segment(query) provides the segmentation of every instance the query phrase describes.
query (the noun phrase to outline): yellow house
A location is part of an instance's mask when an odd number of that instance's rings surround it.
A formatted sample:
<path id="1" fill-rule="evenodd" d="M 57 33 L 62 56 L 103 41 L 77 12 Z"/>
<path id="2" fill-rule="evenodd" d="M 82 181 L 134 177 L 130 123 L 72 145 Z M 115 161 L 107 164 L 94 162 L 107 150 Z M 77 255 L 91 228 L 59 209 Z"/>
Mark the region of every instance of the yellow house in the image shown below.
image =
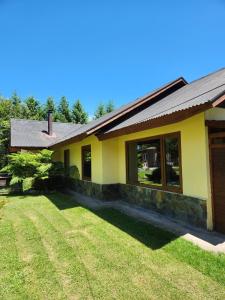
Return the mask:
<path id="1" fill-rule="evenodd" d="M 181 222 L 225 232 L 225 103 L 225 68 L 189 83 L 183 78 L 179 78 L 140 98 L 104 116 L 85 125 L 56 123 L 52 122 L 50 113 L 47 122 L 12 120 L 11 125 L 11 150 L 49 148 L 54 150 L 54 159 L 64 162 L 65 170 L 74 165 L 78 171 L 70 187 L 81 193 L 104 200 L 111 200 L 122 199 L 167 215 Z M 31 130 L 27 133 L 29 126 Z"/>

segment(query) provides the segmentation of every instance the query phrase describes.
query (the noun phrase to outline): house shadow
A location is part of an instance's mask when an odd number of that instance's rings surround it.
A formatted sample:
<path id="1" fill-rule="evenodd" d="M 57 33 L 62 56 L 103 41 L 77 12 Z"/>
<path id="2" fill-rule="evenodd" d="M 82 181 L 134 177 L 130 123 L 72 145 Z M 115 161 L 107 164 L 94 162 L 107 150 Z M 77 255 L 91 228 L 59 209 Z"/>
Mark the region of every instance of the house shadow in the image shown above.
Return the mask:
<path id="1" fill-rule="evenodd" d="M 171 233 L 156 227 L 150 224 L 136 219 L 125 214 L 114 208 L 109 207 L 103 208 L 89 208 L 91 207 L 77 201 L 70 196 L 63 194 L 50 194 L 46 196 L 59 210 L 63 210 L 68 209 L 79 207 L 83 207 L 102 219 L 107 222 L 116 227 L 140 242 L 151 249 L 156 250 L 161 248 L 167 244 L 171 242 L 178 237 Z"/>

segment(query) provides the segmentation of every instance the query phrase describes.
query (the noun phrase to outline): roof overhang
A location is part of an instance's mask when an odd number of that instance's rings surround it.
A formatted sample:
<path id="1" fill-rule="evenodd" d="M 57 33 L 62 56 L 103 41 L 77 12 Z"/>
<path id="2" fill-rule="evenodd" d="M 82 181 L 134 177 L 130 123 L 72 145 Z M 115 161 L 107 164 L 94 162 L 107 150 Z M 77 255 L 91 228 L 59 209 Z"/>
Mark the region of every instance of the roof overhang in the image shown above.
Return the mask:
<path id="1" fill-rule="evenodd" d="M 192 107 L 184 110 L 178 111 L 168 115 L 166 115 L 146 121 L 145 121 L 128 126 L 114 131 L 103 133 L 98 135 L 98 139 L 100 140 L 104 140 L 115 137 L 140 131 L 168 125 L 182 121 L 193 116 L 197 114 L 205 111 L 208 109 L 216 107 L 220 107 L 225 108 L 225 92 L 222 92 L 222 93 L 216 96 L 211 102 L 207 102 L 203 104 L 195 106 Z"/>
<path id="2" fill-rule="evenodd" d="M 191 117 L 208 109 L 212 107 L 211 103 L 206 103 L 201 105 L 195 106 L 191 108 L 176 112 L 173 113 L 168 115 L 165 115 L 161 117 L 152 119 L 147 121 L 134 124 L 114 131 L 107 133 L 98 135 L 98 139 L 100 140 L 104 140 L 116 137 L 123 135 L 141 131 L 158 127 L 160 127 L 168 125 L 182 121 Z"/>
<path id="3" fill-rule="evenodd" d="M 18 146 L 11 146 L 9 147 L 9 151 L 10 153 L 15 152 L 17 152 L 23 149 L 24 150 L 31 150 L 29 151 L 36 150 L 42 150 L 48 148 L 46 147 L 34 147 Z"/>
<path id="4" fill-rule="evenodd" d="M 95 134 L 101 130 L 106 126 L 118 120 L 122 117 L 123 117 L 127 114 L 131 113 L 133 110 L 137 109 L 145 104 L 150 101 L 152 101 L 158 96 L 161 94 L 171 90 L 175 88 L 178 89 L 188 84 L 186 80 L 182 77 L 180 77 L 165 86 L 149 95 L 140 98 L 140 101 L 136 102 L 127 108 L 119 112 L 111 118 L 91 128 L 85 132 L 79 135 L 53 143 L 48 147 L 62 146 L 68 144 L 69 144 L 80 141 L 89 136 L 93 134 Z"/>

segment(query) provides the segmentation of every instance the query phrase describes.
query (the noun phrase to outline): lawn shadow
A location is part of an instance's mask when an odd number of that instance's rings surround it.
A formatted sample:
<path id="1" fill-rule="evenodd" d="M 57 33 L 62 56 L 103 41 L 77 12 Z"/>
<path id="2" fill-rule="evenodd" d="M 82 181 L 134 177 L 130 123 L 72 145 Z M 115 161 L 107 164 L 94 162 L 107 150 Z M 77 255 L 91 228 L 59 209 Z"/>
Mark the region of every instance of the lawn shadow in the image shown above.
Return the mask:
<path id="1" fill-rule="evenodd" d="M 63 210 L 78 207 L 83 207 L 109 223 L 114 226 L 126 233 L 153 250 L 159 249 L 171 242 L 178 237 L 171 233 L 156 227 L 148 223 L 138 220 L 123 213 L 113 208 L 91 208 L 84 204 L 80 204 L 74 199 L 70 196 L 65 194 L 51 194 L 46 196 L 59 210 Z"/>

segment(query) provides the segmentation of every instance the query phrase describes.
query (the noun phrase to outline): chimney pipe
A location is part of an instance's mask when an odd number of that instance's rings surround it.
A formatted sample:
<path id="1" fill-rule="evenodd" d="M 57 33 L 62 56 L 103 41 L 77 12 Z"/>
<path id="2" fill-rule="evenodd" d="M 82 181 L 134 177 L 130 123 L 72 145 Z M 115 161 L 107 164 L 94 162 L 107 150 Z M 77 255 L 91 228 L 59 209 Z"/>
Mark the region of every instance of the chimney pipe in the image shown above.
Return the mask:
<path id="1" fill-rule="evenodd" d="M 52 110 L 49 110 L 48 113 L 48 135 L 52 136 L 53 132 L 53 129 L 52 126 L 53 128 L 52 123 Z"/>

